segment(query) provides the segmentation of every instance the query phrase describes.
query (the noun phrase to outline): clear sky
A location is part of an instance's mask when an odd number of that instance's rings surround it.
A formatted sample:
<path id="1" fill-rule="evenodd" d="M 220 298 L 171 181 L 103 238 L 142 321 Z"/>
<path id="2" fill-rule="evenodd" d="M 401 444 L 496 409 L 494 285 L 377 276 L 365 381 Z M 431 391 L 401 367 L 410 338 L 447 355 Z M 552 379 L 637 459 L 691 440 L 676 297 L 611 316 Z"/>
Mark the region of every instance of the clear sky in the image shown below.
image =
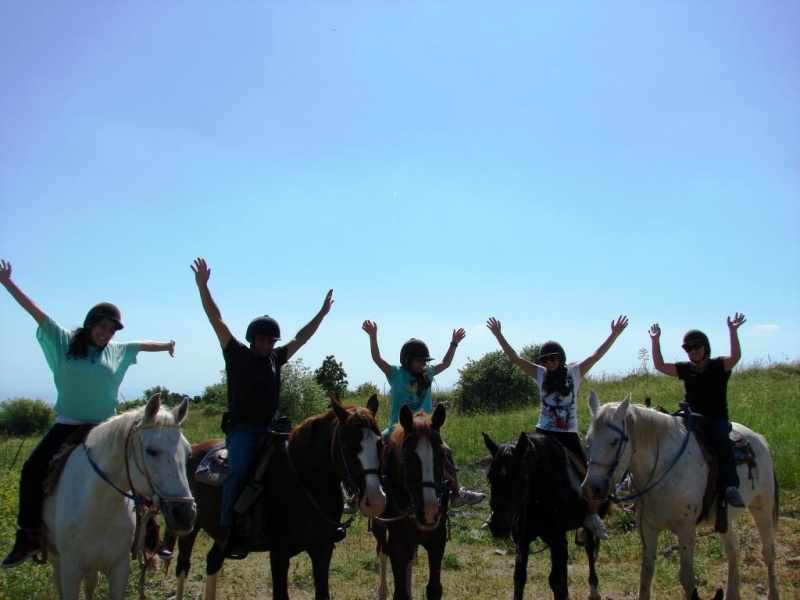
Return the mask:
<path id="1" fill-rule="evenodd" d="M 612 319 L 627 313 L 631 324 L 592 374 L 624 375 L 639 367 L 638 349 L 649 348 L 648 326 L 660 322 L 665 360 L 679 359 L 682 334 L 695 326 L 709 333 L 714 354 L 728 353 L 726 317 L 739 310 L 748 317 L 740 332 L 744 362 L 799 360 L 800 339 L 800 4 L 794 0 L 711 2 L 303 2 L 114 2 L 0 0 L 0 257 L 12 263 L 14 281 L 58 322 L 74 329 L 96 301 L 118 303 L 126 326 L 117 340 L 177 340 L 176 356 L 143 353 L 124 381 L 121 395 L 130 400 L 156 384 L 191 395 L 220 380 L 222 353 L 202 310 L 190 266 L 196 256 L 206 257 L 212 269 L 210 288 L 228 325 L 241 338 L 251 318 L 266 313 L 278 319 L 287 340 L 317 312 L 329 287 L 335 290 L 333 310 L 298 357 L 315 370 L 330 353 L 342 362 L 352 388 L 363 382 L 385 383 L 370 357 L 362 320 L 376 320 L 384 358 L 396 363 L 401 344 L 411 336 L 427 340 L 434 358 L 442 358 L 454 327 L 468 330 L 452 367 L 436 380 L 445 388 L 458 381 L 458 369 L 498 347 L 484 322 L 495 315 L 514 348 L 555 338 L 565 346 L 569 360 L 583 360 L 607 337 Z M 34 321 L 3 291 L 0 295 L 0 399 L 22 396 L 55 400 L 53 381 L 36 340 Z"/>

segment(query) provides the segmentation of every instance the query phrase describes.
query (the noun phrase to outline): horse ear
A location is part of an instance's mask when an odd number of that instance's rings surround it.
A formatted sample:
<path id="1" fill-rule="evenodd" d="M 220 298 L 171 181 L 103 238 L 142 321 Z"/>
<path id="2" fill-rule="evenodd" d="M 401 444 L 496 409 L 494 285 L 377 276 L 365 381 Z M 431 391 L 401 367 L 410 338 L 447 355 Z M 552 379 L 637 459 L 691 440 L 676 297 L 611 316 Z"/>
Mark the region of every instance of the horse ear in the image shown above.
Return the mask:
<path id="1" fill-rule="evenodd" d="M 622 402 L 620 402 L 615 411 L 614 420 L 620 422 L 624 419 L 629 407 L 631 398 L 631 393 L 629 392 L 626 396 Z"/>
<path id="2" fill-rule="evenodd" d="M 147 403 L 145 407 L 144 416 L 144 421 L 148 421 L 154 418 L 160 409 L 161 405 L 160 394 L 156 393 L 151 396 Z"/>
<path id="3" fill-rule="evenodd" d="M 514 452 L 515 458 L 522 458 L 526 452 L 530 441 L 528 435 L 523 431 L 520 435 L 515 446 Z"/>
<path id="4" fill-rule="evenodd" d="M 400 410 L 399 417 L 399 421 L 404 430 L 409 431 L 413 430 L 413 415 L 411 410 L 408 405 L 403 405 Z"/>
<path id="5" fill-rule="evenodd" d="M 588 399 L 588 403 L 592 416 L 594 417 L 599 409 L 600 405 L 600 401 L 598 395 L 594 390 L 590 390 L 589 398 Z"/>
<path id="6" fill-rule="evenodd" d="M 484 432 L 482 434 L 484 441 L 485 445 L 490 452 L 490 455 L 494 457 L 499 449 L 499 446 L 490 438 L 488 434 Z"/>
<path id="7" fill-rule="evenodd" d="M 440 430 L 444 423 L 446 418 L 446 410 L 443 404 L 439 403 L 434 411 L 432 419 L 432 427 L 437 430 Z"/>
<path id="8" fill-rule="evenodd" d="M 379 408 L 377 395 L 373 393 L 367 402 L 366 407 L 375 417 L 377 414 L 378 408 Z"/>
<path id="9" fill-rule="evenodd" d="M 186 418 L 188 414 L 189 406 L 189 398 L 185 396 L 182 402 L 178 406 L 174 408 L 172 412 L 176 421 L 179 425 L 183 423 Z"/>
<path id="10" fill-rule="evenodd" d="M 348 412 L 341 404 L 336 398 L 335 396 L 331 395 L 330 398 L 331 402 L 331 406 L 337 416 L 339 422 L 343 423 L 347 420 L 348 416 Z"/>

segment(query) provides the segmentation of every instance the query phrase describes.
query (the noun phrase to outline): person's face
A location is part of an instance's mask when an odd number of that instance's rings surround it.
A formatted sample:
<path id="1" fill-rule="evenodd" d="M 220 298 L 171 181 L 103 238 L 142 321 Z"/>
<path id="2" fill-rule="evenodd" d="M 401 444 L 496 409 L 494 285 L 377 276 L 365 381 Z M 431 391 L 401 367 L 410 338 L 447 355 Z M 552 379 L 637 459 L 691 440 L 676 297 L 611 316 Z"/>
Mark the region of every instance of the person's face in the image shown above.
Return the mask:
<path id="1" fill-rule="evenodd" d="M 559 368 L 560 361 L 560 357 L 556 354 L 551 354 L 540 357 L 540 364 L 548 371 L 553 371 Z"/>
<path id="2" fill-rule="evenodd" d="M 256 334 L 253 338 L 251 345 L 251 349 L 259 356 L 268 356 L 273 350 L 275 346 L 276 340 L 268 336 Z"/>
<path id="3" fill-rule="evenodd" d="M 418 376 L 423 374 L 427 365 L 427 361 L 420 359 L 411 359 L 408 364 L 408 368 L 410 373 Z"/>
<path id="4" fill-rule="evenodd" d="M 694 362 L 698 362 L 704 359 L 706 352 L 705 346 L 702 342 L 697 341 L 693 342 L 689 342 L 683 345 L 683 349 L 685 350 L 690 361 Z"/>
<path id="5" fill-rule="evenodd" d="M 112 320 L 104 316 L 100 321 L 91 327 L 90 332 L 90 336 L 92 344 L 103 349 L 113 338 L 117 330 L 117 324 Z"/>

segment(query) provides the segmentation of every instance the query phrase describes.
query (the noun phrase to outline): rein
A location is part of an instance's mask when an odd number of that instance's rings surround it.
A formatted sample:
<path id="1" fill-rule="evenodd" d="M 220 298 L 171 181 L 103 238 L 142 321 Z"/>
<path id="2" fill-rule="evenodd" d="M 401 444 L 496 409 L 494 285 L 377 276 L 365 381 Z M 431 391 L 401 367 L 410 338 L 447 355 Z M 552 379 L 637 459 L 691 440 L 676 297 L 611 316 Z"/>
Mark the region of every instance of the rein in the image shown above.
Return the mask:
<path id="1" fill-rule="evenodd" d="M 288 438 L 284 443 L 284 449 L 290 469 L 296 480 L 298 485 L 309 503 L 313 507 L 324 522 L 335 529 L 341 528 L 346 529 L 350 526 L 355 516 L 350 517 L 344 523 L 331 519 L 324 513 L 303 483 L 297 471 L 291 456 Z"/>
<path id="2" fill-rule="evenodd" d="M 616 494 L 621 487 L 626 475 L 627 471 L 622 476 L 619 483 L 615 487 L 615 495 L 609 498 L 616 503 L 631 502 L 641 497 L 658 485 L 677 463 L 680 458 L 686 449 L 692 432 L 692 414 L 691 410 L 686 410 L 686 434 L 683 440 L 680 448 L 666 469 L 657 480 L 640 491 L 623 497 L 617 497 Z M 618 466 L 623 451 L 630 439 L 626 432 L 626 428 L 624 420 L 621 428 L 611 423 L 607 423 L 607 427 L 620 434 L 622 443 L 618 445 L 614 459 L 610 466 L 589 460 L 589 465 L 594 464 L 598 466 L 609 466 L 609 470 L 605 477 L 609 480 L 611 479 Z"/>
<path id="3" fill-rule="evenodd" d="M 356 496 L 360 495 L 360 489 L 355 482 L 348 465 L 344 449 L 344 444 L 340 435 L 339 424 L 334 429 L 334 433 L 332 443 L 332 463 L 336 463 L 335 457 L 336 449 L 338 449 L 338 454 L 343 466 L 344 476 L 343 480 L 345 485 L 350 490 L 355 490 Z M 379 469 L 363 469 L 366 484 L 366 476 L 373 474 L 380 477 L 380 473 Z"/>

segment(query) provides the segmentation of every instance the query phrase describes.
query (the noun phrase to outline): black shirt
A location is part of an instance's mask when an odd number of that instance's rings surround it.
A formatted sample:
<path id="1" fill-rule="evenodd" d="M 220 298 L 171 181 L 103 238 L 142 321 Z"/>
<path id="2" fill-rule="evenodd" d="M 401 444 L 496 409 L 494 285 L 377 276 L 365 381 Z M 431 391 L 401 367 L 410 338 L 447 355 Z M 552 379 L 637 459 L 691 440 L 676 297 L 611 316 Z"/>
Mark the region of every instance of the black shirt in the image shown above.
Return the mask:
<path id="1" fill-rule="evenodd" d="M 711 358 L 705 370 L 701 373 L 693 362 L 679 362 L 675 364 L 678 376 L 685 383 L 685 398 L 693 412 L 710 417 L 722 417 L 728 420 L 727 391 L 727 385 L 731 372 L 725 370 L 723 357 Z"/>
<path id="2" fill-rule="evenodd" d="M 287 362 L 288 354 L 286 346 L 274 348 L 269 356 L 260 356 L 232 336 L 223 352 L 226 368 L 229 418 L 232 425 L 238 425 L 247 423 L 260 424 L 269 424 L 274 417 L 278 406 L 281 367 Z"/>

